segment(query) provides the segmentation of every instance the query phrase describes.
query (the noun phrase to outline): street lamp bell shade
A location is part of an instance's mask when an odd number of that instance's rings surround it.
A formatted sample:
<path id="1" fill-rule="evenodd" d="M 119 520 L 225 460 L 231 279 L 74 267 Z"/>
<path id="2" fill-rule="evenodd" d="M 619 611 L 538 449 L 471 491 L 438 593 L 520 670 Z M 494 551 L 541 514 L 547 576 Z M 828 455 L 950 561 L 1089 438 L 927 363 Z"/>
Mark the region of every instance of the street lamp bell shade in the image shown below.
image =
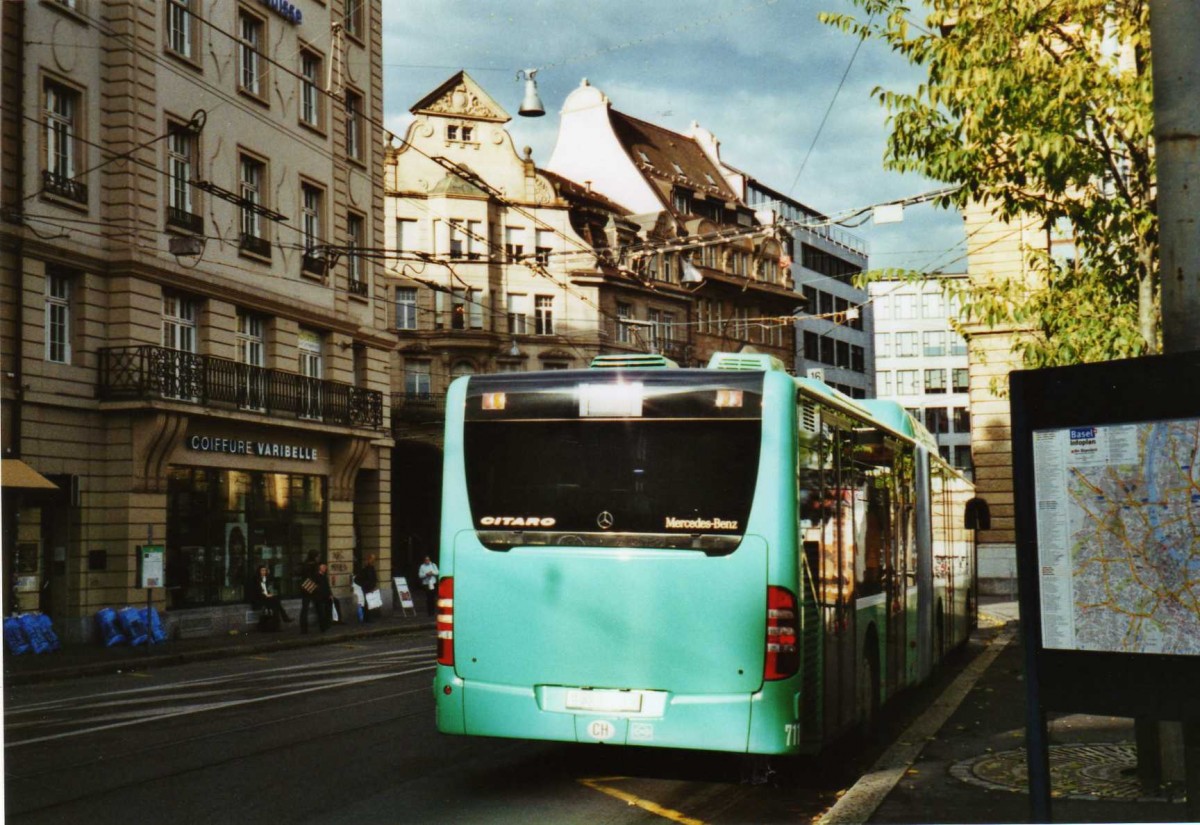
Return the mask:
<path id="1" fill-rule="evenodd" d="M 689 259 L 684 259 L 682 266 L 681 283 L 684 285 L 694 285 L 703 283 L 704 277 Z"/>
<path id="2" fill-rule="evenodd" d="M 540 117 L 546 113 L 538 92 L 535 77 L 538 69 L 526 69 L 518 73 L 518 80 L 524 75 L 525 83 L 525 93 L 520 107 L 518 111 L 519 115 L 529 117 Z"/>

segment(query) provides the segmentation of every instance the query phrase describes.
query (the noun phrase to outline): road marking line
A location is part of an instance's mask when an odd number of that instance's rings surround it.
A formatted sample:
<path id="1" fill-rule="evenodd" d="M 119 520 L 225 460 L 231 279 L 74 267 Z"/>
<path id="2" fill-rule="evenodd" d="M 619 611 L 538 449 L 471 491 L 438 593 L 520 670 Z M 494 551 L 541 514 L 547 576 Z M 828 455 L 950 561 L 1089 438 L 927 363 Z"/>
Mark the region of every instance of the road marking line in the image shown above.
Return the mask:
<path id="1" fill-rule="evenodd" d="M 284 697 L 311 693 L 429 671 L 433 671 L 436 667 L 430 666 L 402 672 L 390 672 L 374 676 L 356 677 L 318 686 L 274 693 L 249 699 L 221 702 L 190 707 L 179 711 L 174 710 L 151 716 L 142 716 L 136 719 L 106 724 L 15 742 L 8 741 L 4 742 L 5 751 L 32 744 L 74 737 L 105 730 L 159 721 L 163 719 L 196 714 L 213 710 L 278 700 Z"/>
<path id="2" fill-rule="evenodd" d="M 590 788 L 625 802 L 629 805 L 638 807 L 653 814 L 684 825 L 705 825 L 702 820 L 691 818 L 679 812 L 663 807 L 652 801 L 642 799 L 632 794 L 613 788 L 602 785 L 601 783 L 621 780 L 627 777 L 606 777 L 590 779 L 580 779 L 576 781 Z"/>
<path id="3" fill-rule="evenodd" d="M 924 748 L 926 741 L 937 733 L 955 711 L 984 672 L 1015 636 L 1017 630 L 1010 626 L 993 639 L 986 649 L 969 664 L 943 693 L 880 757 L 876 762 L 818 821 L 818 825 L 845 825 L 867 822 Z"/>

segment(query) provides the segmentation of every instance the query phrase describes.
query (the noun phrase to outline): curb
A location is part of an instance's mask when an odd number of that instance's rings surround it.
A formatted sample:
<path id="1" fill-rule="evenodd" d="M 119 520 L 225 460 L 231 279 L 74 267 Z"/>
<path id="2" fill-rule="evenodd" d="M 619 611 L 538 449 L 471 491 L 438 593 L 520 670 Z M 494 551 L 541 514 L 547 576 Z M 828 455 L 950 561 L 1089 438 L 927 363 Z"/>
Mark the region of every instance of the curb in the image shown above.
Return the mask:
<path id="1" fill-rule="evenodd" d="M 317 635 L 249 642 L 221 647 L 207 647 L 194 650 L 140 656 L 127 654 L 120 659 L 50 668 L 26 672 L 5 672 L 3 679 L 7 685 L 28 685 L 74 678 L 145 670 L 149 667 L 169 666 L 305 647 L 341 643 L 349 640 L 409 634 L 436 629 L 433 622 L 384 628 L 358 629 L 332 635 Z"/>

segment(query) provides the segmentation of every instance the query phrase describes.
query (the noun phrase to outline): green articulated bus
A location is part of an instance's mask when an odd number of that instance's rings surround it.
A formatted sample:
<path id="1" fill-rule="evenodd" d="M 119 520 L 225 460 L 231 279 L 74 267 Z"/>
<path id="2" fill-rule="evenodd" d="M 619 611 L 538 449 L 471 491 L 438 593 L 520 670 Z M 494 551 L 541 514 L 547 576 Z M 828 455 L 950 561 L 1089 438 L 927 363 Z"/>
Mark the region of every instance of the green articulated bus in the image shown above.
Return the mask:
<path id="1" fill-rule="evenodd" d="M 599 356 L 587 370 L 475 375 L 455 380 L 447 398 L 438 608 L 437 727 L 443 733 L 766 754 L 813 752 L 838 735 L 872 726 L 889 697 L 926 677 L 943 653 L 966 639 L 975 620 L 974 533 L 963 518 L 973 487 L 940 458 L 931 435 L 894 402 L 852 399 L 813 379 L 793 377 L 770 355 L 715 354 L 707 369 L 681 369 L 660 356 Z"/>

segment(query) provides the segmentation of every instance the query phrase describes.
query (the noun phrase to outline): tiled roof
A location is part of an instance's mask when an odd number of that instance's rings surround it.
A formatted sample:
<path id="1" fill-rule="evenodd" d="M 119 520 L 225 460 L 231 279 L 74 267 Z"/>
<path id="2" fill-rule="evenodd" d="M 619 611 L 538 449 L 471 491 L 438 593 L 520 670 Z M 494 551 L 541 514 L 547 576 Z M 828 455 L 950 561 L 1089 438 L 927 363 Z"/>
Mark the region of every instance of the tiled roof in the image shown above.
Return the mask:
<path id="1" fill-rule="evenodd" d="M 658 188 L 669 204 L 670 184 L 678 183 L 690 189 L 729 201 L 736 201 L 737 197 L 713 162 L 694 139 L 611 109 L 611 121 L 616 134 L 632 161 L 647 179 L 659 184 Z"/>

